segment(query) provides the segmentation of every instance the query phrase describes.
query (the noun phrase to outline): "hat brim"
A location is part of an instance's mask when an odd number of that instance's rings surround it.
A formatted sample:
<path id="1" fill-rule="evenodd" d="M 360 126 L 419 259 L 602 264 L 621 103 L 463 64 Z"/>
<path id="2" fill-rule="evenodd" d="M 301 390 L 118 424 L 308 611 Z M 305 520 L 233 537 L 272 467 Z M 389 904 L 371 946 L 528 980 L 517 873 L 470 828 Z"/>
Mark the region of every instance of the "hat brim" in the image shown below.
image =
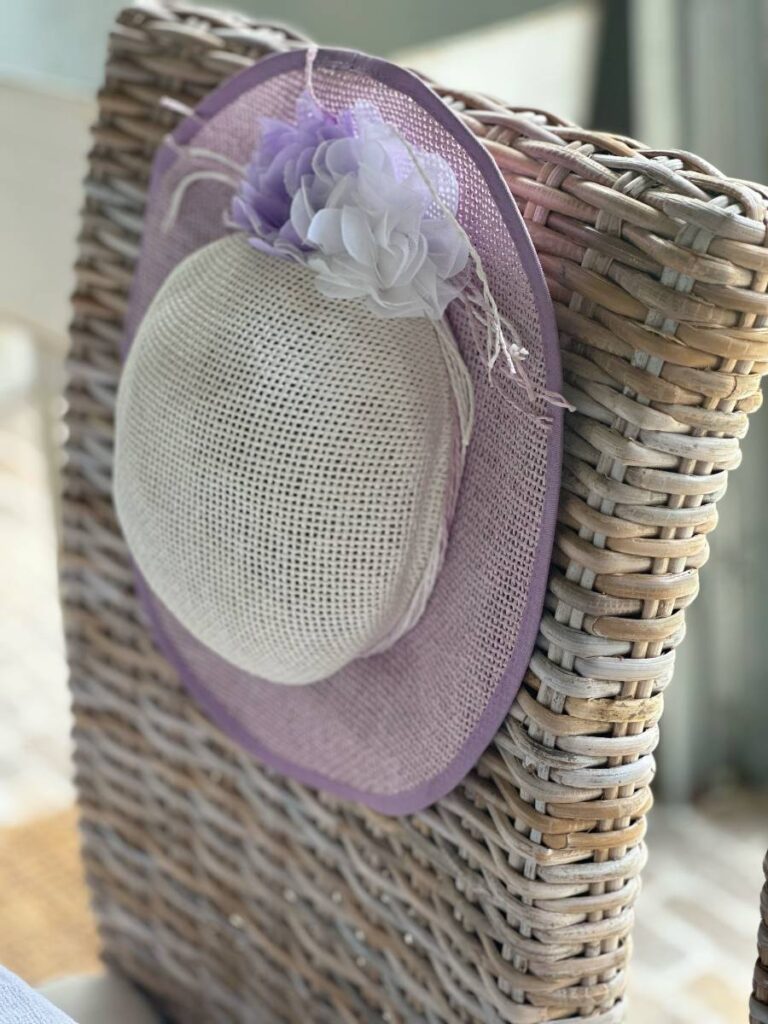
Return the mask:
<path id="1" fill-rule="evenodd" d="M 355 662 L 326 680 L 305 688 L 281 687 L 238 670 L 195 639 L 163 605 L 137 571 L 137 590 L 156 642 L 201 710 L 235 741 L 270 766 L 302 782 L 389 814 L 414 813 L 448 793 L 471 770 L 507 715 L 534 649 L 545 595 L 554 535 L 561 469 L 562 410 L 548 407 L 548 424 L 535 423 L 491 385 L 469 326 L 459 313 L 449 310 L 453 332 L 476 387 L 475 425 L 442 570 L 424 615 L 414 628 L 388 651 Z M 528 232 L 496 164 L 462 120 L 415 75 L 390 63 L 349 51 L 320 49 L 314 61 L 313 89 L 331 111 L 368 97 L 410 141 L 442 155 L 455 169 L 462 189 L 458 217 L 479 253 L 498 307 L 516 325 L 529 352 L 526 369 L 536 390 L 561 391 L 560 361 L 553 307 Z M 286 117 L 304 83 L 306 52 L 294 51 L 270 57 L 234 76 L 207 97 L 159 149 L 153 167 L 141 254 L 136 269 L 126 323 L 124 356 L 148 306 L 169 273 L 191 252 L 227 233 L 221 216 L 231 194 L 221 181 L 199 180 L 193 201 L 184 201 L 172 231 L 162 227 L 169 196 L 193 162 L 212 152 L 243 164 L 256 140 L 259 116 Z"/>

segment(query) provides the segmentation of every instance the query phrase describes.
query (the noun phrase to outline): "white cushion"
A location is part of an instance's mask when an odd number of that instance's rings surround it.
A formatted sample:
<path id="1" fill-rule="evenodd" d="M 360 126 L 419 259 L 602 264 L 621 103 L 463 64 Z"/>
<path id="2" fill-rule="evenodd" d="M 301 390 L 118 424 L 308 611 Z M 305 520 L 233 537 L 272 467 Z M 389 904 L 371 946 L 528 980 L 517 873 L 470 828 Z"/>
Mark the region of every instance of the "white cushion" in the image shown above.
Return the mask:
<path id="1" fill-rule="evenodd" d="M 65 977 L 48 982 L 40 988 L 40 992 L 52 1003 L 68 1015 L 78 1024 L 141 1024 L 160 1024 L 161 1018 L 134 986 L 113 972 L 107 970 L 102 974 L 86 975 Z"/>

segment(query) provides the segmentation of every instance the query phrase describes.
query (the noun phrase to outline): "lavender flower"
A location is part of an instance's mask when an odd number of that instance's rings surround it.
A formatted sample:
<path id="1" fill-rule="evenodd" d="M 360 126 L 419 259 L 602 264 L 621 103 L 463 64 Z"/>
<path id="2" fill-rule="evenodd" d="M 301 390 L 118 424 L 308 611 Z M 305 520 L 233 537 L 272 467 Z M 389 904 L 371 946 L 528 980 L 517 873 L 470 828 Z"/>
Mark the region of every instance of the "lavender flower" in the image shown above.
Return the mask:
<path id="1" fill-rule="evenodd" d="M 303 92 L 297 101 L 295 125 L 271 118 L 261 118 L 261 138 L 253 153 L 237 194 L 233 199 L 231 210 L 233 221 L 249 234 L 251 244 L 260 249 L 279 255 L 289 254 L 292 249 L 302 250 L 306 247 L 295 233 L 290 221 L 291 202 L 304 177 L 311 173 L 312 160 L 321 143 L 351 135 L 354 128 L 348 118 L 337 117 L 322 109 L 308 93 Z"/>
<path id="2" fill-rule="evenodd" d="M 469 261 L 468 241 L 455 220 L 459 189 L 453 170 L 442 157 L 409 147 L 374 106 L 361 104 L 337 116 L 324 112 L 306 92 L 298 101 L 296 126 L 276 121 L 267 122 L 232 210 L 235 222 L 250 234 L 251 245 L 304 262 L 317 274 L 318 288 L 330 298 L 361 298 L 376 314 L 387 317 L 426 316 L 438 319 L 461 289 L 455 280 Z"/>

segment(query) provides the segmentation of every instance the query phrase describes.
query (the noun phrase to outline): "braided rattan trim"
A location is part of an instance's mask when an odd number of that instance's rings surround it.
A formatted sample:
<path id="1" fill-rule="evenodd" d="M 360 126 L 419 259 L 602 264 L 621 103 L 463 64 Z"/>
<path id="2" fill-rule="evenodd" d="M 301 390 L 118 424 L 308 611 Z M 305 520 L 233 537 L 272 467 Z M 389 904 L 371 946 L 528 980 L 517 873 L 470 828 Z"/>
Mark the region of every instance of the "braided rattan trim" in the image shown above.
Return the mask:
<path id="1" fill-rule="evenodd" d="M 63 573 L 86 863 L 106 956 L 157 997 L 177 1022 L 409 1021 L 532 1024 L 562 1019 L 614 1024 L 621 1020 L 633 914 L 645 852 L 643 842 L 663 694 L 717 516 L 716 507 L 754 408 L 768 351 L 765 204 L 761 190 L 729 179 L 690 154 L 652 153 L 631 140 L 590 132 L 537 112 L 516 111 L 482 97 L 444 93 L 494 154 L 528 222 L 556 303 L 569 397 L 578 410 L 568 418 L 560 522 L 546 612 L 525 684 L 497 738 L 462 787 L 423 814 L 395 821 L 332 800 L 267 772 L 241 753 L 197 713 L 152 645 L 136 604 L 127 557 L 110 500 L 113 416 L 120 329 L 141 232 L 149 166 L 156 144 L 179 116 L 228 74 L 292 38 L 244 19 L 191 6 L 146 4 L 123 12 L 113 34 L 90 165 L 77 274 L 70 369 Z"/>

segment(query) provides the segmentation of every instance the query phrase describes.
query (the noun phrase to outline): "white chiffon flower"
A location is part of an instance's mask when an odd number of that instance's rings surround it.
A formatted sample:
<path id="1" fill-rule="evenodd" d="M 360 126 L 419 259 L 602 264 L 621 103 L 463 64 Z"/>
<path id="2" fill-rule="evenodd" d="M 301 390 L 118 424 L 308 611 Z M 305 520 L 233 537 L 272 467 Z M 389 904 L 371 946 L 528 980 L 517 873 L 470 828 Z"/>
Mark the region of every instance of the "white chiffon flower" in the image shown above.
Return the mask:
<path id="1" fill-rule="evenodd" d="M 392 125 L 386 123 L 376 105 L 360 103 L 335 115 L 321 107 L 311 92 L 305 90 L 297 100 L 295 125 L 273 119 L 262 121 L 261 135 L 231 206 L 232 224 L 246 232 L 253 247 L 307 265 L 316 273 L 318 288 L 329 298 L 361 298 L 378 316 L 442 318 L 448 304 L 462 291 L 456 280 L 470 258 L 468 241 L 456 219 L 459 191 L 455 174 L 444 158 L 407 144 Z"/>
<path id="2" fill-rule="evenodd" d="M 459 190 L 452 170 L 440 156 L 413 151 L 413 157 L 395 131 L 367 109 L 356 112 L 359 135 L 322 142 L 315 152 L 310 173 L 304 175 L 291 203 L 290 223 L 303 248 L 306 263 L 317 275 L 318 288 L 330 298 L 360 298 L 378 315 L 388 317 L 442 317 L 448 304 L 460 293 L 460 287 L 453 279 L 465 268 L 469 256 L 467 239 L 455 221 Z"/>

